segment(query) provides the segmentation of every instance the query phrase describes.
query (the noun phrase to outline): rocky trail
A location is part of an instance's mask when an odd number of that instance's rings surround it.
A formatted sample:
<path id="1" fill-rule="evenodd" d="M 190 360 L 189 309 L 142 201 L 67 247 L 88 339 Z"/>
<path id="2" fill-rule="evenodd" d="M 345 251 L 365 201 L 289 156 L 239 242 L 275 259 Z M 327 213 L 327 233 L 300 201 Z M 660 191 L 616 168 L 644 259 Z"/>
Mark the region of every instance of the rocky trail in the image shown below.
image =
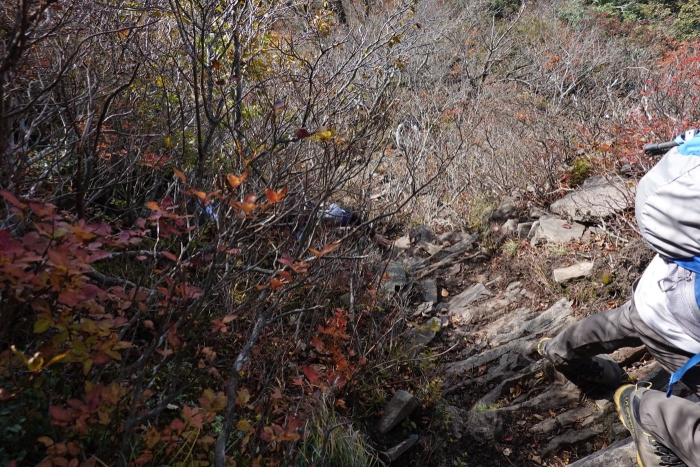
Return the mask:
<path id="1" fill-rule="evenodd" d="M 516 198 L 506 198 L 490 218 L 501 234 L 530 248 L 548 248 L 548 271 L 526 258 L 491 259 L 479 245 L 479 236 L 458 232 L 436 235 L 423 225 L 396 241 L 393 258 L 386 266 L 384 289 L 399 296 L 412 297 L 409 314 L 412 326 L 405 336 L 405 343 L 414 353 L 428 348 L 444 362 L 444 376 L 441 390 L 449 417 L 449 431 L 454 453 L 453 465 L 478 466 L 580 466 L 636 467 L 634 444 L 618 417 L 613 400 L 613 391 L 596 388 L 580 388 L 570 382 L 537 354 L 537 341 L 544 336 L 552 336 L 585 315 L 609 307 L 611 300 L 588 301 L 588 306 L 576 298 L 593 282 L 603 291 L 610 265 L 619 266 L 611 273 L 629 288 L 651 254 L 637 241 L 611 252 L 598 243 L 606 219 L 631 207 L 634 186 L 623 179 L 610 180 L 598 177 L 550 207 L 549 212 L 535 210 L 523 215 Z M 642 347 L 621 349 L 611 355 L 632 379 L 651 382 L 655 389 L 665 388 L 669 376 Z M 419 406 L 412 394 L 400 390 L 385 408 L 378 432 L 387 433 Z M 421 433 L 411 435 L 387 451 L 384 459 L 394 465 L 412 465 L 410 448 L 421 441 Z M 543 294 L 536 276 L 526 271 L 534 269 L 553 286 L 554 292 Z M 690 397 L 687 387 L 680 384 L 673 389 L 678 395 Z M 616 298 L 618 305 L 629 297 L 619 293 Z M 630 265 L 630 257 L 635 256 L 637 268 Z"/>

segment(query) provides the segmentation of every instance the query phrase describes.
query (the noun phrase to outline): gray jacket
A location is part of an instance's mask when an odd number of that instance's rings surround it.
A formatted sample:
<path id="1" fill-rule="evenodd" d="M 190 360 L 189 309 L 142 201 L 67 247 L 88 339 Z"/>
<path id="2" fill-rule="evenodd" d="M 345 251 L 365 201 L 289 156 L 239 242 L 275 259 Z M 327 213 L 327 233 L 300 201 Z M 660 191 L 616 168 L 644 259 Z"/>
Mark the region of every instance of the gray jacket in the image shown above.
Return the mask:
<path id="1" fill-rule="evenodd" d="M 687 351 L 695 353 L 700 351 L 700 312 L 694 290 L 696 273 L 680 268 L 669 260 L 676 259 L 689 259 L 700 255 L 700 156 L 683 156 L 674 147 L 639 182 L 636 195 L 635 214 L 642 236 L 659 255 L 647 268 L 635 292 L 635 300 L 641 318 L 648 325 L 674 345 Z"/>
<path id="2" fill-rule="evenodd" d="M 700 156 L 682 156 L 675 147 L 667 153 L 639 182 L 636 193 L 635 214 L 642 236 L 657 253 L 666 258 L 681 259 L 700 256 Z"/>

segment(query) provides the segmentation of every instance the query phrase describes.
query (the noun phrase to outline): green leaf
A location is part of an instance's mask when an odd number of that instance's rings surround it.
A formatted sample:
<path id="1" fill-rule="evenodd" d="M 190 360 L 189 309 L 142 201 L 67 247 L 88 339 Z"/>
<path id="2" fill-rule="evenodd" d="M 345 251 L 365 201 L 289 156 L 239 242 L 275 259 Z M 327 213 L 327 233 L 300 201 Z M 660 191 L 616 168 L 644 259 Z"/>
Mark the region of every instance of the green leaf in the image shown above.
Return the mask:
<path id="1" fill-rule="evenodd" d="M 33 332 L 38 334 L 46 332 L 50 327 L 51 323 L 50 319 L 45 318 L 41 318 L 35 322 Z"/>

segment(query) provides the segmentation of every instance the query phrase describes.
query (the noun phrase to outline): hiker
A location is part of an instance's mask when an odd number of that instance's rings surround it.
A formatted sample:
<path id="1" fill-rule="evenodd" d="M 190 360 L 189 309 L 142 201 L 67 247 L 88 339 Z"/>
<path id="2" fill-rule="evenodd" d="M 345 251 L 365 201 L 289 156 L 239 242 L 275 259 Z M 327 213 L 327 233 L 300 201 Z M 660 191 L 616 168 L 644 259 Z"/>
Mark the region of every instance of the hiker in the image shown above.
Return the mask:
<path id="1" fill-rule="evenodd" d="M 320 205 L 319 216 L 321 219 L 321 224 L 330 227 L 345 228 L 356 227 L 364 222 L 361 216 L 347 209 L 343 209 L 337 203 L 329 203 Z M 367 232 L 369 239 L 378 246 L 384 248 L 390 248 L 393 242 L 386 237 L 377 233 L 374 229 L 370 228 Z M 297 240 L 301 239 L 304 230 L 300 228 L 295 233 Z M 308 203 L 308 208 L 313 209 L 313 203 Z"/>
<path id="2" fill-rule="evenodd" d="M 676 139 L 678 147 L 670 150 L 639 182 L 635 201 L 635 216 L 643 238 L 657 254 L 647 267 L 635 286 L 631 300 L 618 308 L 602 312 L 579 321 L 555 337 L 540 339 L 537 351 L 571 380 L 600 384 L 617 389 L 614 398 L 621 420 L 632 435 L 636 444 L 639 466 L 700 466 L 700 405 L 679 397 L 671 396 L 672 383 L 681 379 L 691 390 L 700 393 L 700 349 L 700 282 L 695 276 L 700 270 L 700 148 L 700 138 L 689 133 Z M 606 354 L 622 347 L 632 347 L 643 345 L 672 376 L 667 394 L 641 385 L 625 384 L 623 372 L 614 360 Z"/>

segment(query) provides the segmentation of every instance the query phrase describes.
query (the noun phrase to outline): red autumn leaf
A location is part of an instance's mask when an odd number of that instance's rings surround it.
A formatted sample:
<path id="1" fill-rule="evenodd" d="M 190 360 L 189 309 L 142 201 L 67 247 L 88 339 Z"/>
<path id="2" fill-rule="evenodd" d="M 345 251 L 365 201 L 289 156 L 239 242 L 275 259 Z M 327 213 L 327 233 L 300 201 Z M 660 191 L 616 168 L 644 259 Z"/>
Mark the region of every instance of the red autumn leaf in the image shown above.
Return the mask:
<path id="1" fill-rule="evenodd" d="M 112 253 L 108 251 L 97 251 L 89 256 L 89 257 L 85 259 L 88 264 L 95 262 L 99 260 L 111 257 Z"/>
<path id="2" fill-rule="evenodd" d="M 68 422 L 72 421 L 74 417 L 71 412 L 61 407 L 57 406 L 50 406 L 49 411 L 52 421 L 63 422 Z"/>
<path id="3" fill-rule="evenodd" d="M 280 258 L 277 259 L 278 262 L 291 268 L 294 268 L 294 264 L 290 256 L 286 253 L 283 253 Z"/>
<path id="4" fill-rule="evenodd" d="M 296 131 L 296 137 L 300 139 L 302 139 L 310 136 L 310 135 L 309 131 L 305 128 L 301 128 Z"/>
<path id="5" fill-rule="evenodd" d="M 161 254 L 166 258 L 172 261 L 177 262 L 177 257 L 173 254 L 167 251 L 162 251 Z"/>
<path id="6" fill-rule="evenodd" d="M 284 285 L 283 282 L 278 279 L 274 278 L 273 277 L 270 281 L 270 285 L 272 288 L 274 290 L 283 286 Z"/>
<path id="7" fill-rule="evenodd" d="M 281 270 L 279 270 L 275 273 L 278 275 L 288 282 L 290 282 L 293 280 L 291 274 L 290 275 L 287 271 Z"/>
<path id="8" fill-rule="evenodd" d="M 98 354 L 91 358 L 94 365 L 103 365 L 111 361 L 112 357 L 104 353 L 98 353 Z"/>
<path id="9" fill-rule="evenodd" d="M 324 345 L 323 341 L 316 335 L 314 335 L 311 339 L 311 340 L 310 344 L 319 351 L 323 351 Z"/>
<path id="10" fill-rule="evenodd" d="M 319 384 L 321 375 L 315 367 L 316 366 L 303 366 L 302 370 L 304 374 L 310 382 L 310 383 L 315 385 Z"/>
<path id="11" fill-rule="evenodd" d="M 183 421 L 178 418 L 176 418 L 171 422 L 170 426 L 179 433 L 183 433 L 182 432 L 185 428 L 185 423 L 184 425 Z"/>
<path id="12" fill-rule="evenodd" d="M 0 190 L 0 196 L 4 197 L 7 201 L 16 207 L 20 209 L 27 207 L 22 203 L 21 203 L 17 197 L 13 194 L 8 191 L 4 190 Z"/>

